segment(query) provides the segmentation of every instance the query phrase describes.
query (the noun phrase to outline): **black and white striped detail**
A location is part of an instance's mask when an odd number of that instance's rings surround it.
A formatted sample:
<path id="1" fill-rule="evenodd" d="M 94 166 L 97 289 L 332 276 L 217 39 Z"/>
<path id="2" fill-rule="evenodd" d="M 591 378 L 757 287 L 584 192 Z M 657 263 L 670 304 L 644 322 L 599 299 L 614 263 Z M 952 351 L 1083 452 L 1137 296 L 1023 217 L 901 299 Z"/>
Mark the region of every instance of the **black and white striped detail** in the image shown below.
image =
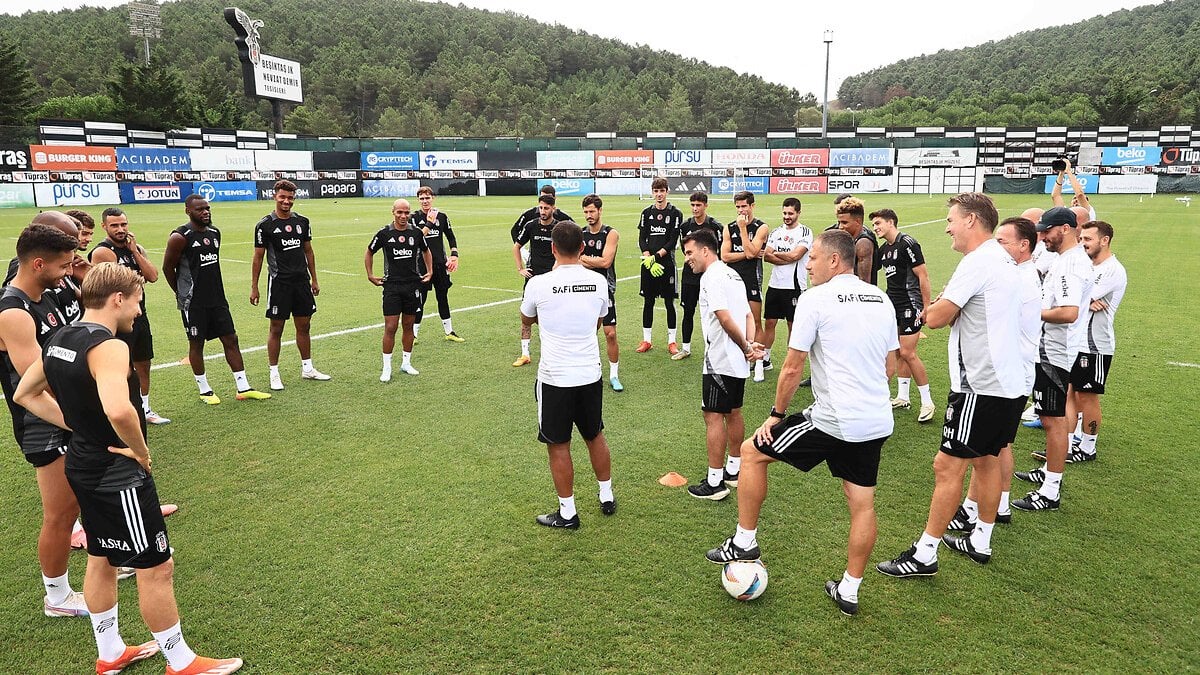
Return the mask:
<path id="1" fill-rule="evenodd" d="M 771 447 L 774 452 L 780 454 L 786 453 L 791 446 L 802 438 L 807 433 L 816 428 L 811 421 L 806 420 L 794 426 L 789 428 L 784 431 L 772 440 Z"/>
<path id="2" fill-rule="evenodd" d="M 135 555 L 139 554 L 149 548 L 139 499 L 137 493 L 137 488 L 128 488 L 119 493 L 129 535 L 129 539 Z"/>
<path id="3" fill-rule="evenodd" d="M 963 396 L 962 406 L 957 415 L 958 424 L 954 434 L 954 440 L 967 447 L 971 447 L 969 441 L 973 426 L 976 408 L 978 400 L 978 395 L 973 393 L 965 393 Z"/>

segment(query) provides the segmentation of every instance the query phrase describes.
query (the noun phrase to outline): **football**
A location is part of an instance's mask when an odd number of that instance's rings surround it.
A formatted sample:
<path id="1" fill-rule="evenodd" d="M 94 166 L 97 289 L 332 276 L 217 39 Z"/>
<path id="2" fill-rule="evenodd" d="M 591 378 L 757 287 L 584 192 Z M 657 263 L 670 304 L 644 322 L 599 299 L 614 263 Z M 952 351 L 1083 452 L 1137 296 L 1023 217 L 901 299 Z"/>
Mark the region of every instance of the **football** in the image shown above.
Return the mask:
<path id="1" fill-rule="evenodd" d="M 739 561 L 723 564 L 721 572 L 721 581 L 724 588 L 733 598 L 742 601 L 749 601 L 758 598 L 766 590 L 768 579 L 767 570 L 761 561 Z"/>

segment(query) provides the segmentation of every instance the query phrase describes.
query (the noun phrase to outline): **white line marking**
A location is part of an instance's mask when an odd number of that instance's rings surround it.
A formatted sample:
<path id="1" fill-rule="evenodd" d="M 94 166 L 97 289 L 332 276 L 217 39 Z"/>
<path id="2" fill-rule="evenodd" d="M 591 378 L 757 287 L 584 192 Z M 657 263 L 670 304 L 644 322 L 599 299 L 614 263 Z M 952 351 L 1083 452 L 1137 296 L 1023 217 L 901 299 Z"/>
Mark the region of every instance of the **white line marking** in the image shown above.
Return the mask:
<path id="1" fill-rule="evenodd" d="M 896 229 L 906 229 L 919 226 L 940 222 L 944 222 L 945 219 L 934 219 L 936 220 L 925 221 L 911 224 L 899 227 Z"/>
<path id="2" fill-rule="evenodd" d="M 1181 367 L 1196 368 L 1200 368 L 1200 364 L 1183 362 L 1167 361 L 1166 364 Z"/>
<path id="3" fill-rule="evenodd" d="M 522 293 L 522 290 L 512 289 L 508 289 L 488 287 L 473 286 L 463 285 L 463 288 L 479 290 L 492 291 L 511 293 Z"/>

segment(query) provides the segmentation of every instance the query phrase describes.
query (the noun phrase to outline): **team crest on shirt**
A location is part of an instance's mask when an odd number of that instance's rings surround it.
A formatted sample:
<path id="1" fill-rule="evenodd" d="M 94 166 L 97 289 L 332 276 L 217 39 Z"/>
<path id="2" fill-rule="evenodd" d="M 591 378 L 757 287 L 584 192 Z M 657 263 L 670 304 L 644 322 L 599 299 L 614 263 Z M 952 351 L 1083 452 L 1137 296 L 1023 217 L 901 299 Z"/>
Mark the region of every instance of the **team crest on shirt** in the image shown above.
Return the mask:
<path id="1" fill-rule="evenodd" d="M 47 314 L 47 321 L 51 327 L 58 326 L 58 321 L 54 314 Z"/>
<path id="2" fill-rule="evenodd" d="M 291 225 L 287 225 L 286 227 L 285 225 L 285 231 L 289 233 L 292 232 L 292 227 Z"/>
<path id="3" fill-rule="evenodd" d="M 1085 368 L 1089 367 L 1088 364 L 1088 357 L 1084 356 L 1080 356 L 1080 367 Z"/>
<path id="4" fill-rule="evenodd" d="M 204 245 L 211 245 L 211 240 L 208 238 L 203 239 Z"/>
<path id="5" fill-rule="evenodd" d="M 161 553 L 167 551 L 167 540 L 165 532 L 161 531 L 157 533 L 155 540 L 157 551 Z"/>

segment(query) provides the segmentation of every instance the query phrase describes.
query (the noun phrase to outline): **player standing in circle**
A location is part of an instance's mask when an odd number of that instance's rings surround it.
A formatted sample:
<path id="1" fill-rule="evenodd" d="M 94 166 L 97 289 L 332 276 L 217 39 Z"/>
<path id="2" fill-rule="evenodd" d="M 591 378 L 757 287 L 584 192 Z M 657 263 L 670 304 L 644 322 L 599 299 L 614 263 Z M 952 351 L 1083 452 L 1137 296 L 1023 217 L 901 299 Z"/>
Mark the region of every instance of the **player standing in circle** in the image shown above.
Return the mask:
<path id="1" fill-rule="evenodd" d="M 129 347 L 115 333 L 129 332 L 140 311 L 143 279 L 135 271 L 111 262 L 98 264 L 85 278 L 81 292 L 85 310 L 81 321 L 57 332 L 47 344 L 44 356 L 31 365 L 14 395 L 36 415 L 73 430 L 66 458 L 66 476 L 88 526 L 88 565 L 84 592 L 98 651 L 96 673 L 115 673 L 162 650 L 167 662 L 166 675 L 221 675 L 239 670 L 242 659 L 213 659 L 196 655 L 184 641 L 173 589 L 173 560 L 153 477 L 144 418 L 140 410 L 137 377 L 130 365 Z M 133 647 L 125 646 L 118 629 L 117 567 L 121 565 L 136 569 L 142 617 L 156 639 Z"/>
<path id="2" fill-rule="evenodd" d="M 1067 398 L 1071 372 L 1079 354 L 1086 346 L 1092 289 L 1095 279 L 1092 262 L 1078 238 L 1077 215 L 1067 207 L 1055 207 L 1045 212 L 1037 226 L 1048 251 L 1058 254 L 1042 284 L 1042 337 L 1034 393 L 1035 407 L 1046 433 L 1045 463 L 1040 468 L 1014 474 L 1019 479 L 1042 484 L 1038 489 L 1011 503 L 1014 508 L 1029 511 L 1055 510 L 1060 506 L 1062 476 L 1068 455 L 1070 429 L 1067 416 Z"/>
<path id="3" fill-rule="evenodd" d="M 515 243 L 528 225 L 541 219 L 540 210 L 540 199 L 538 204 L 522 213 L 514 223 L 510 230 L 511 239 Z M 575 220 L 564 212 L 556 208 L 552 213 L 554 221 Z M 545 184 L 539 190 L 539 198 L 543 195 L 556 196 L 556 191 L 553 185 Z M 524 257 L 524 263 L 528 265 L 528 256 L 527 253 Z"/>
<path id="4" fill-rule="evenodd" d="M 162 267 L 163 274 L 176 295 L 189 345 L 189 360 L 203 403 L 216 406 L 221 401 L 208 383 L 205 370 L 204 347 L 206 341 L 216 338 L 221 342 L 226 360 L 232 370 L 237 390 L 236 400 L 261 400 L 271 398 L 270 394 L 253 389 L 248 381 L 235 327 L 224 291 L 219 261 L 220 231 L 211 225 L 211 209 L 208 201 L 194 193 L 185 200 L 185 208 L 189 221 L 175 229 L 169 237 Z"/>
<path id="5" fill-rule="evenodd" d="M 676 354 L 671 356 L 672 360 L 681 360 L 691 356 L 691 338 L 694 326 L 694 316 L 698 302 L 700 287 L 700 274 L 693 271 L 689 265 L 682 265 L 680 288 L 680 304 L 683 311 L 681 350 Z M 680 240 L 701 228 L 711 230 L 720 248 L 723 231 L 722 224 L 707 214 L 708 198 L 707 193 L 698 191 L 691 194 L 690 201 L 692 216 L 680 226 Z"/>
<path id="6" fill-rule="evenodd" d="M 610 385 L 615 392 L 621 392 L 624 388 L 619 379 L 619 345 L 617 339 L 617 315 L 615 303 L 616 276 L 615 269 L 615 260 L 619 243 L 619 232 L 609 226 L 602 223 L 602 200 L 597 194 L 590 194 L 582 200 L 583 213 L 588 225 L 583 231 L 584 243 L 583 255 L 579 258 L 584 266 L 605 276 L 607 280 L 610 304 L 609 312 L 601 322 L 606 342 L 607 355 L 610 367 L 609 376 Z"/>
<path id="7" fill-rule="evenodd" d="M 746 296 L 754 316 L 756 335 L 762 334 L 762 294 L 761 289 L 763 273 L 762 261 L 769 230 L 764 222 L 753 217 L 755 197 L 750 191 L 741 191 L 734 195 L 734 203 L 738 213 L 736 220 L 728 225 L 728 235 L 721 243 L 721 260 L 740 276 L 746 289 Z"/>
<path id="8" fill-rule="evenodd" d="M 535 393 L 538 409 L 538 441 L 546 443 L 551 471 L 559 502 L 557 511 L 537 516 L 536 523 L 547 527 L 574 529 L 581 526 L 573 495 L 574 470 L 570 452 L 572 426 L 578 429 L 588 448 L 590 461 L 598 482 L 600 511 L 606 516 L 615 513 L 617 505 L 612 489 L 610 451 L 603 431 L 602 408 L 603 392 L 596 331 L 610 311 L 605 277 L 584 267 L 579 260 L 583 250 L 583 230 L 571 220 L 555 224 L 552 233 L 552 251 L 557 263 L 552 271 L 530 279 L 521 304 L 522 323 L 527 326 L 540 324 L 541 347 Z"/>
<path id="9" fill-rule="evenodd" d="M 48 225 L 37 224 L 28 226 L 19 236 L 16 247 L 18 266 L 16 274 L 0 296 L 0 379 L 11 418 L 16 444 L 35 471 L 43 512 L 37 547 L 45 591 L 44 614 L 54 617 L 87 616 L 83 595 L 72 590 L 68 579 L 68 560 L 72 528 L 80 509 L 65 477 L 63 456 L 70 438 L 69 433 L 37 417 L 18 403 L 13 396 L 19 380 L 41 357 L 41 349 L 55 333 L 68 323 L 51 290 L 71 271 L 78 239 Z M 64 220 L 69 219 L 64 214 L 52 211 Z"/>
<path id="10" fill-rule="evenodd" d="M 841 479 L 851 516 L 847 564 L 841 581 L 826 581 L 825 592 L 844 614 L 852 615 L 858 612 L 858 593 L 867 561 L 877 538 L 874 499 L 881 449 L 895 426 L 887 406 L 889 377 L 894 368 L 897 345 L 894 314 L 882 291 L 861 281 L 853 274 L 854 246 L 846 232 L 825 231 L 814 240 L 808 263 L 812 287 L 798 298 L 788 352 L 780 373 L 773 405 L 764 423 L 742 446 L 743 463 L 738 493 L 738 523 L 735 534 L 705 555 L 710 561 L 719 563 L 760 558 L 756 536 L 759 516 L 767 493 L 767 466 L 780 459 L 805 472 L 826 461 L 832 475 Z M 804 363 L 810 355 L 815 402 L 809 409 L 789 416 L 786 412 L 799 385 Z"/>
<path id="11" fill-rule="evenodd" d="M 875 236 L 869 229 L 864 227 L 864 219 L 865 207 L 862 201 L 854 197 L 849 197 L 836 204 L 837 225 L 855 239 L 855 251 L 856 255 L 855 268 L 856 275 L 865 282 L 874 285 L 878 285 L 878 272 L 879 264 L 877 254 L 878 244 Z"/>
<path id="12" fill-rule="evenodd" d="M 809 228 L 799 223 L 801 203 L 797 197 L 787 197 L 782 204 L 782 224 L 768 234 L 764 258 L 773 266 L 766 293 L 764 312 L 765 324 L 761 341 L 767 351 L 763 359 L 755 364 L 754 381 L 764 381 L 763 371 L 772 369 L 770 352 L 775 340 L 775 331 L 778 320 L 782 319 L 787 322 L 790 337 L 795 307 L 799 296 L 807 287 L 807 265 L 809 250 L 812 246 L 813 234 Z"/>
<path id="13" fill-rule="evenodd" d="M 332 379 L 314 367 L 311 355 L 311 318 L 316 310 L 315 298 L 320 292 L 314 254 L 311 243 L 312 234 L 309 219 L 293 210 L 297 186 L 290 181 L 280 180 L 274 184 L 275 209 L 256 224 L 254 232 L 254 250 L 250 304 L 256 306 L 260 303 L 259 282 L 264 255 L 268 266 L 267 303 L 266 316 L 270 321 L 267 345 L 271 390 L 284 389 L 278 367 L 283 329 L 289 317 L 293 317 L 296 333 L 296 344 L 301 357 L 303 379 L 326 381 Z"/>
<path id="14" fill-rule="evenodd" d="M 424 294 L 423 287 L 433 277 L 432 258 L 423 232 L 410 222 L 411 206 L 407 200 L 397 199 L 392 206 L 393 222 L 376 233 L 368 245 L 364 257 L 364 264 L 368 281 L 383 288 L 384 333 L 382 340 L 382 361 L 381 382 L 390 382 L 392 375 L 392 357 L 397 329 L 402 325 L 402 358 L 401 371 L 414 376 L 420 373 L 410 364 L 415 334 L 413 328 Z M 375 277 L 373 267 L 374 253 L 384 251 L 384 273 L 382 277 Z"/>
<path id="15" fill-rule="evenodd" d="M 103 210 L 101 226 L 107 235 L 89 254 L 89 261 L 94 264 L 113 262 L 137 272 L 148 283 L 157 282 L 160 270 L 148 259 L 145 250 L 137 241 L 130 229 L 127 215 L 120 208 L 110 207 Z M 151 362 L 153 358 L 153 337 L 143 298 L 140 314 L 134 322 L 132 333 L 118 335 L 129 347 L 133 361 L 133 367 L 138 376 L 143 410 L 147 423 L 156 425 L 169 423 L 170 419 L 160 416 L 151 409 L 149 398 L 150 388 Z"/>
<path id="16" fill-rule="evenodd" d="M 655 301 L 659 296 L 663 298 L 667 316 L 668 338 L 668 352 L 672 357 L 679 352 L 676 340 L 676 312 L 674 301 L 676 290 L 675 248 L 679 238 L 679 229 L 684 220 L 681 212 L 667 201 L 669 187 L 666 178 L 654 178 L 651 184 L 654 203 L 642 211 L 638 226 L 639 232 L 639 247 L 642 253 L 642 264 L 640 292 L 643 298 L 643 339 L 635 351 L 641 354 L 652 349 L 652 331 Z"/>
<path id="17" fill-rule="evenodd" d="M 428 186 L 421 186 L 416 193 L 421 208 L 413 214 L 412 219 L 415 226 L 423 231 L 430 249 L 434 266 L 432 279 L 423 290 L 422 308 L 414 325 L 414 336 L 418 336 L 426 298 L 430 290 L 434 290 L 437 300 L 439 314 L 445 334 L 444 340 L 452 342 L 465 342 L 453 330 L 450 307 L 448 300 L 448 291 L 452 283 L 450 275 L 458 269 L 459 256 L 456 238 L 452 230 L 448 216 L 433 205 L 434 197 L 433 190 Z M 447 255 L 443 236 L 450 247 L 449 257 Z"/>
<path id="18" fill-rule="evenodd" d="M 874 231 L 886 243 L 878 249 L 878 260 L 887 280 L 887 293 L 896 311 L 900 347 L 897 377 L 898 386 L 896 398 L 891 401 L 892 409 L 909 409 L 910 381 L 915 379 L 921 400 L 918 423 L 932 422 L 935 409 L 930 390 L 926 368 L 917 353 L 921 329 L 920 316 L 929 308 L 931 300 L 930 283 L 921 247 L 915 238 L 898 230 L 898 215 L 892 209 L 882 209 L 869 214 Z"/>
<path id="19" fill-rule="evenodd" d="M 745 382 L 750 373 L 749 361 L 762 358 L 761 346 L 755 344 L 755 326 L 743 283 L 739 275 L 719 259 L 717 240 L 706 227 L 691 233 L 684 242 L 685 263 L 701 276 L 699 299 L 702 330 L 706 345 L 702 370 L 702 410 L 706 429 L 707 477 L 687 490 L 693 497 L 718 501 L 729 495 L 729 488 L 738 486 L 742 444 L 745 434 L 743 411 Z"/>
<path id="20" fill-rule="evenodd" d="M 879 572 L 894 577 L 929 576 L 938 572 L 937 547 L 939 542 L 983 565 L 991 558 L 991 534 L 995 523 L 1002 483 L 998 457 L 1004 447 L 1014 440 L 1019 419 L 1026 400 L 1026 365 L 1021 346 L 1021 278 L 1013 257 L 993 238 L 999 215 L 991 199 L 982 193 L 963 193 L 950 198 L 946 232 L 952 237 L 952 248 L 964 256 L 944 290 L 924 314 L 923 321 L 931 330 L 951 325 L 948 347 L 950 386 L 941 443 L 933 464 L 935 484 L 927 521 L 919 540 L 897 558 L 877 564 Z M 957 510 L 967 466 L 972 468 L 979 504 L 978 523 L 968 537 L 944 534 Z"/>
<path id="21" fill-rule="evenodd" d="M 518 273 L 524 280 L 525 288 L 533 277 L 549 272 L 554 267 L 555 261 L 553 254 L 551 234 L 556 223 L 556 214 L 560 213 L 555 207 L 555 195 L 543 193 L 539 198 L 538 210 L 539 216 L 537 220 L 527 223 L 514 242 L 513 253 Z M 530 346 L 532 332 L 531 325 L 522 321 L 520 337 L 521 341 L 521 355 L 513 363 L 513 367 L 520 367 L 531 363 Z M 522 246 L 529 243 L 528 264 L 526 266 L 526 257 L 522 255 Z"/>
<path id="22" fill-rule="evenodd" d="M 78 251 L 82 252 L 86 251 L 94 235 L 95 225 L 95 221 L 87 212 L 77 209 L 73 209 L 65 212 L 65 214 L 75 219 L 78 224 L 78 232 L 79 246 Z"/>

